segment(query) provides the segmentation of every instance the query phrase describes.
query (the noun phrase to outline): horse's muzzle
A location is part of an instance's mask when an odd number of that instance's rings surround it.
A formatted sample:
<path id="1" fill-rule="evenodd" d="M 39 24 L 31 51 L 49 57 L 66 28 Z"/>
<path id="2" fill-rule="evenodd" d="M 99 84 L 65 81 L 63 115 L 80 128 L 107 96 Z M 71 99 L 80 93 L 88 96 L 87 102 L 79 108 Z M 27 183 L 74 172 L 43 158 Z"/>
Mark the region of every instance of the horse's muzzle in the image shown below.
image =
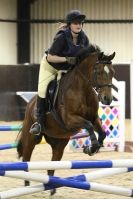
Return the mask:
<path id="1" fill-rule="evenodd" d="M 111 96 L 109 97 L 105 95 L 100 95 L 99 97 L 99 101 L 100 100 L 102 104 L 106 105 L 110 105 L 112 101 L 113 97 Z"/>

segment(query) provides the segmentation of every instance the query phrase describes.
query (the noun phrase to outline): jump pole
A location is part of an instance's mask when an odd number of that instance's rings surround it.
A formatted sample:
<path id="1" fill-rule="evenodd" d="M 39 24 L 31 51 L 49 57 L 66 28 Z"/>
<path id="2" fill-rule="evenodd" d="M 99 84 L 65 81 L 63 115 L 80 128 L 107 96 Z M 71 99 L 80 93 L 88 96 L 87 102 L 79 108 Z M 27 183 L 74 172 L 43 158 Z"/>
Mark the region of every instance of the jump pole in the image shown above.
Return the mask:
<path id="1" fill-rule="evenodd" d="M 4 150 L 9 149 L 16 148 L 18 143 L 16 142 L 12 143 L 9 143 L 0 145 L 0 150 Z M 88 137 L 88 133 L 80 133 L 76 134 L 76 135 L 71 137 L 70 139 L 76 139 L 86 137 Z M 43 140 L 39 143 L 42 144 L 46 144 L 46 143 L 45 139 L 41 139 Z"/>
<path id="2" fill-rule="evenodd" d="M 24 162 L 6 163 L 0 163 L 0 170 L 8 170 L 6 171 L 13 170 L 26 170 L 24 171 L 31 170 L 39 170 L 44 169 L 48 170 L 49 169 L 53 170 L 62 169 L 75 169 L 100 168 L 108 168 L 129 167 L 133 167 L 133 159 L 114 159 L 116 160 L 111 160 L 87 161 L 48 161 L 30 162 Z"/>
<path id="3" fill-rule="evenodd" d="M 37 184 L 39 185 L 25 187 L 13 189 L 6 191 L 0 192 L 0 197 L 1 199 L 5 199 L 14 197 L 21 196 L 27 194 L 34 193 L 42 191 L 51 189 L 57 187 L 62 187 L 62 186 L 74 188 L 86 190 L 91 190 L 93 191 L 106 193 L 113 194 L 130 197 L 133 197 L 133 189 L 131 189 L 115 186 L 102 184 L 96 183 L 87 182 L 83 182 L 76 180 L 70 180 L 57 177 L 49 176 L 46 175 L 46 185 L 44 184 Z"/>
<path id="4" fill-rule="evenodd" d="M 4 144 L 0 145 L 0 150 L 4 150 L 9 149 L 16 148 L 18 144 L 17 142 L 13 142 L 15 143 Z M 41 139 L 43 140 L 38 144 L 46 144 L 46 143 L 45 139 Z"/>
<path id="5" fill-rule="evenodd" d="M 0 126 L 0 131 L 6 131 L 4 132 L 11 131 L 16 131 L 21 130 L 22 126 L 22 125 L 17 126 L 19 125 L 7 126 L 4 125 Z M 70 137 L 70 139 L 75 139 L 87 137 L 90 135 L 87 133 L 78 133 L 75 135 Z"/>
<path id="6" fill-rule="evenodd" d="M 21 130 L 22 126 L 23 125 L 15 125 L 11 126 L 7 125 L 6 127 L 6 125 L 2 125 L 1 127 L 0 125 L 0 131 L 16 131 Z"/>
<path id="7" fill-rule="evenodd" d="M 9 144 L 11 143 L 8 144 L 4 144 L 0 145 L 0 150 L 4 150 L 9 149 L 16 148 L 18 144 L 17 142 L 13 143 Z"/>
<path id="8" fill-rule="evenodd" d="M 110 168 L 102 169 L 83 174 L 70 177 L 66 178 L 67 179 L 71 180 L 72 179 L 81 181 L 85 181 L 89 182 L 102 177 L 108 177 L 113 175 L 120 174 L 124 173 L 131 172 L 133 171 L 133 167 L 131 168 Z M 38 173 L 33 172 L 17 171 L 4 171 L 0 170 L 0 176 L 2 176 L 14 178 L 33 181 L 44 183 L 45 183 L 48 178 L 46 175 Z"/>

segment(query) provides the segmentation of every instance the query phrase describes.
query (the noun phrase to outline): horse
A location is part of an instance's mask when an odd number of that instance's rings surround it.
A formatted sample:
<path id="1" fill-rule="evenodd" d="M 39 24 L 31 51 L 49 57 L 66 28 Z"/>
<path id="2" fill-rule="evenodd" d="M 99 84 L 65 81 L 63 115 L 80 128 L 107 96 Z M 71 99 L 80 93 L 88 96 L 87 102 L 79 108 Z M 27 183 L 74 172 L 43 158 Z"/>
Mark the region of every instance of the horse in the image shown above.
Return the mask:
<path id="1" fill-rule="evenodd" d="M 91 155 L 93 155 L 99 151 L 100 147 L 103 147 L 103 142 L 106 137 L 106 134 L 102 126 L 101 121 L 98 115 L 99 101 L 108 106 L 112 101 L 112 95 L 111 91 L 112 87 L 112 79 L 115 72 L 111 60 L 115 57 L 115 52 L 110 55 L 106 55 L 102 52 L 97 50 L 97 47 L 93 46 L 85 50 L 79 57 L 79 63 L 65 74 L 61 78 L 56 99 L 55 105 L 55 109 L 60 119 L 60 123 L 53 115 L 52 110 L 46 114 L 45 125 L 45 131 L 41 135 L 41 139 L 43 135 L 47 143 L 51 146 L 52 150 L 52 161 L 60 161 L 63 155 L 65 148 L 69 141 L 71 136 L 75 135 L 81 129 L 86 129 L 88 132 L 88 136 L 90 136 L 91 146 L 84 147 L 84 153 Z M 36 97 L 35 95 L 27 105 L 25 113 L 25 117 L 23 123 L 22 129 L 18 137 L 18 143 L 17 150 L 19 158 L 22 157 L 22 161 L 30 161 L 31 156 L 34 149 L 36 145 L 36 136 L 29 133 L 29 131 L 32 125 L 36 120 L 35 114 L 36 104 Z M 48 170 L 48 175 L 54 175 L 54 170 Z M 29 185 L 29 181 L 25 181 L 25 185 Z M 95 130 L 98 135 L 98 139 L 94 132 Z"/>

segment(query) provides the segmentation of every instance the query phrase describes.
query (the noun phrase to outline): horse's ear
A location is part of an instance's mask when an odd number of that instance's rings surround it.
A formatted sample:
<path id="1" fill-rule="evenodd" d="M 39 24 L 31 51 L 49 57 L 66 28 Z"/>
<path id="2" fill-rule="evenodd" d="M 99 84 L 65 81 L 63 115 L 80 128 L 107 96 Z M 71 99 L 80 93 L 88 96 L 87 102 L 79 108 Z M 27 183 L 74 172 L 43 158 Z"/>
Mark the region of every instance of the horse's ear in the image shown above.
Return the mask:
<path id="1" fill-rule="evenodd" d="M 100 52 L 98 55 L 98 60 L 101 60 L 103 58 L 104 52 Z"/>
<path id="2" fill-rule="evenodd" d="M 115 56 L 116 53 L 114 52 L 109 56 L 109 60 L 112 60 Z"/>

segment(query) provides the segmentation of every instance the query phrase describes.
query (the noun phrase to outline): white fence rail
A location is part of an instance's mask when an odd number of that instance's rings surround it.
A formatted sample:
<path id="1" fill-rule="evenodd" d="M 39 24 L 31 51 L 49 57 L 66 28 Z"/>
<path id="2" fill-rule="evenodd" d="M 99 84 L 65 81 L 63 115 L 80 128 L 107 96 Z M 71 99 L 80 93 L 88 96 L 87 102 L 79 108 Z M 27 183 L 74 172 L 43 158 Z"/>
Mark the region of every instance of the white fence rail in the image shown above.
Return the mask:
<path id="1" fill-rule="evenodd" d="M 131 109 L 131 141 L 133 141 L 133 104 L 132 106 L 133 100 L 133 61 L 131 61 L 130 68 L 130 99 L 131 107 L 130 105 Z"/>

